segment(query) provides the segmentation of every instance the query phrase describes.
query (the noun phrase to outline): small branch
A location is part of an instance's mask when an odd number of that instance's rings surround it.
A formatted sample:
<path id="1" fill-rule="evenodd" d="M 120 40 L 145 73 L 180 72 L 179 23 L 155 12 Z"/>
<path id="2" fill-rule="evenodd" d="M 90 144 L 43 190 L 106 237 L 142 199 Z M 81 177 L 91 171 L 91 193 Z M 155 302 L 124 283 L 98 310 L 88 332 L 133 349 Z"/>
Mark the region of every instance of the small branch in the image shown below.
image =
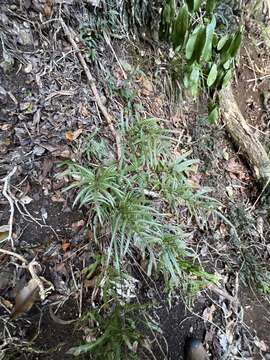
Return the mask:
<path id="1" fill-rule="evenodd" d="M 83 55 L 74 39 L 72 34 L 70 30 L 63 20 L 64 19 L 60 19 L 61 25 L 66 36 L 74 49 L 77 53 L 77 55 L 85 73 L 90 87 L 94 96 L 94 99 L 107 122 L 108 126 L 116 141 L 117 153 L 118 161 L 121 157 L 121 145 L 120 138 L 113 125 L 113 120 L 107 110 L 102 101 L 95 84 L 95 80 L 90 71 Z"/>
<path id="2" fill-rule="evenodd" d="M 223 297 L 231 303 L 236 304 L 234 303 L 238 303 L 238 300 L 234 297 L 229 294 L 228 293 L 226 290 L 220 288 L 213 284 L 212 284 L 207 288 L 212 291 L 218 295 Z"/>
<path id="3" fill-rule="evenodd" d="M 15 173 L 17 171 L 17 167 L 15 166 L 11 172 L 5 177 L 2 180 L 1 178 L 1 182 L 4 182 L 3 188 L 2 192 L 4 197 L 8 200 L 10 207 L 9 227 L 9 230 L 8 239 L 11 243 L 12 249 L 14 248 L 14 244 L 12 236 L 13 229 L 14 211 L 14 204 L 12 198 L 9 193 L 9 186 L 11 178 Z"/>
<path id="4" fill-rule="evenodd" d="M 0 248 L 0 253 L 1 253 L 11 256 L 15 257 L 21 261 L 24 266 L 26 266 L 27 262 L 27 260 L 22 256 L 14 252 L 4 249 Z"/>

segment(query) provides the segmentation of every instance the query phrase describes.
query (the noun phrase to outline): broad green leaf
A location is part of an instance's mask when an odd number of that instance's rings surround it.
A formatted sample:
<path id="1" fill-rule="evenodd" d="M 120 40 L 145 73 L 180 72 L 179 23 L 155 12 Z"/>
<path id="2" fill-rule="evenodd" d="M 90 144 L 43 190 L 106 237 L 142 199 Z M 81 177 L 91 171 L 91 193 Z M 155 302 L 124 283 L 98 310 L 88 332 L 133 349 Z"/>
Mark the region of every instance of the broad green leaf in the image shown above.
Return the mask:
<path id="1" fill-rule="evenodd" d="M 205 45 L 206 39 L 206 28 L 203 26 L 202 26 L 197 35 L 196 41 L 192 58 L 193 62 L 195 60 L 197 60 L 198 63 L 200 63 L 203 50 Z"/>
<path id="2" fill-rule="evenodd" d="M 229 69 L 232 63 L 233 59 L 231 58 L 229 58 L 223 65 L 224 69 L 227 70 Z"/>
<path id="3" fill-rule="evenodd" d="M 195 98 L 197 97 L 198 93 L 199 84 L 200 76 L 200 69 L 198 65 L 197 64 L 193 64 L 192 69 L 192 71 L 190 75 L 189 87 L 190 87 L 192 97 Z"/>
<path id="4" fill-rule="evenodd" d="M 206 13 L 209 17 L 210 14 L 210 16 L 212 15 L 216 5 L 216 0 L 207 0 L 206 5 Z"/>
<path id="5" fill-rule="evenodd" d="M 214 63 L 212 66 L 207 79 L 207 86 L 210 87 L 213 85 L 216 80 L 218 73 L 217 69 L 217 65 Z"/>
<path id="6" fill-rule="evenodd" d="M 184 74 L 183 83 L 185 88 L 188 88 L 189 86 L 189 78 L 187 73 Z"/>
<path id="7" fill-rule="evenodd" d="M 194 0 L 194 4 L 193 9 L 195 12 L 199 10 L 197 9 L 199 9 L 201 4 L 201 0 Z"/>
<path id="8" fill-rule="evenodd" d="M 208 115 L 208 122 L 211 124 L 213 124 L 217 122 L 219 115 L 219 111 L 217 106 L 215 106 L 210 112 Z"/>
<path id="9" fill-rule="evenodd" d="M 187 61 L 188 59 L 189 61 L 192 57 L 194 51 L 195 45 L 197 38 L 197 36 L 200 30 L 204 28 L 200 25 L 198 25 L 194 30 L 190 36 L 187 42 L 186 47 L 185 53 Z"/>
<path id="10" fill-rule="evenodd" d="M 183 46 L 185 38 L 186 33 L 188 29 L 189 21 L 189 15 L 187 5 L 184 5 L 180 10 L 174 24 L 172 35 L 172 41 L 174 48 L 180 47 L 179 48 Z"/>
<path id="11" fill-rule="evenodd" d="M 212 55 L 212 47 L 213 37 L 216 25 L 216 19 L 214 15 L 210 23 L 207 25 L 206 30 L 206 37 L 204 46 L 201 57 L 202 59 L 203 60 L 208 61 L 211 59 Z"/>
<path id="12" fill-rule="evenodd" d="M 194 0 L 187 0 L 185 1 L 188 7 L 189 12 L 193 12 L 194 8 Z"/>
<path id="13" fill-rule="evenodd" d="M 227 34 L 223 36 L 222 36 L 218 42 L 217 46 L 217 50 L 220 51 L 223 47 L 229 38 L 229 35 Z"/>
<path id="14" fill-rule="evenodd" d="M 230 46 L 229 51 L 231 57 L 235 57 L 235 56 L 237 52 L 240 47 L 242 39 L 242 32 L 240 29 L 235 35 L 232 41 Z"/>
<path id="15" fill-rule="evenodd" d="M 216 33 L 213 34 L 213 39 L 212 43 L 214 48 L 217 48 L 218 41 L 219 41 L 218 37 Z"/>
<path id="16" fill-rule="evenodd" d="M 233 70 L 231 69 L 229 69 L 225 75 L 223 79 L 222 87 L 227 87 L 233 75 Z"/>

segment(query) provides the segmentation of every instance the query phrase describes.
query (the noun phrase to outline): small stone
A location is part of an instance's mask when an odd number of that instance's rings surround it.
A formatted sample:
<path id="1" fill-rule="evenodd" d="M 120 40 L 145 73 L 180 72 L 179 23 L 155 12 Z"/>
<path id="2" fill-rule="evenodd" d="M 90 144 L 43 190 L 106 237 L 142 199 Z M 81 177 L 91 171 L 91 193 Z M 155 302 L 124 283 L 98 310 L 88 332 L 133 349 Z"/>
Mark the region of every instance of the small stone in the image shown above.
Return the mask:
<path id="1" fill-rule="evenodd" d="M 38 145 L 36 145 L 33 150 L 33 154 L 36 156 L 42 156 L 44 154 L 45 150 L 46 149 Z"/>
<path id="2" fill-rule="evenodd" d="M 32 64 L 30 63 L 24 68 L 24 72 L 27 74 L 31 73 L 33 68 Z"/>

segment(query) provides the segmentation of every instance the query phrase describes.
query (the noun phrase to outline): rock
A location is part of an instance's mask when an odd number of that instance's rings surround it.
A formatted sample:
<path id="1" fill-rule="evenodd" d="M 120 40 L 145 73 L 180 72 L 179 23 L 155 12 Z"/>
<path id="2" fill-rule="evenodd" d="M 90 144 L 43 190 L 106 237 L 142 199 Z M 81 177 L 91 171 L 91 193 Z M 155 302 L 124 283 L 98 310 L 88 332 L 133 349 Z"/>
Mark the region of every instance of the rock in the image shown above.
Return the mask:
<path id="1" fill-rule="evenodd" d="M 44 150 L 46 149 L 40 146 L 36 145 L 33 150 L 33 154 L 36 156 L 42 156 L 46 150 Z"/>

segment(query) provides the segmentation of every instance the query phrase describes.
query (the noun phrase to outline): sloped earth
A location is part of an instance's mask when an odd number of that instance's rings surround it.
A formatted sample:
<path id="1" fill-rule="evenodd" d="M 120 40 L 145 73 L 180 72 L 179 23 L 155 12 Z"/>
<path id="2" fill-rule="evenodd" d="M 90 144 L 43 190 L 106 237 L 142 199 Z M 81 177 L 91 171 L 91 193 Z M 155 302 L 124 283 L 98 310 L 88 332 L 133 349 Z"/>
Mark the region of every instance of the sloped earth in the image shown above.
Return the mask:
<path id="1" fill-rule="evenodd" d="M 72 357 L 65 353 L 70 347 L 81 343 L 85 336 L 83 328 L 70 320 L 77 319 L 90 305 L 91 292 L 81 275 L 81 270 L 89 263 L 93 250 L 90 233 L 87 229 L 87 217 L 84 212 L 72 208 L 72 194 L 62 192 L 67 182 L 57 176 L 60 162 L 66 159 L 77 160 L 80 155 L 78 145 L 85 134 L 90 134 L 97 128 L 101 128 L 103 134 L 113 142 L 112 137 L 96 107 L 82 68 L 57 21 L 50 21 L 42 11 L 56 20 L 59 7 L 45 9 L 36 5 L 2 1 L 0 11 L 2 49 L 0 75 L 1 178 L 5 177 L 16 165 L 17 169 L 11 180 L 11 192 L 16 197 L 21 213 L 16 209 L 13 232 L 15 249 L 29 261 L 35 258 L 42 267 L 41 275 L 53 284 L 54 289 L 43 302 L 37 302 L 30 311 L 17 319 L 11 321 L 9 315 L 17 290 L 29 280 L 27 272 L 13 263 L 7 255 L 0 254 L 0 330 L 1 334 L 0 359 L 67 359 Z M 266 192 L 254 208 L 253 206 L 261 191 L 261 185 L 257 184 L 236 145 L 232 143 L 221 125 L 208 127 L 203 106 L 185 102 L 175 107 L 168 101 L 161 81 L 154 75 L 160 66 L 157 61 L 159 50 L 145 45 L 143 51 L 134 51 L 134 45 L 115 40 L 111 43 L 126 70 L 137 67 L 145 73 L 132 78 L 138 102 L 142 104 L 146 115 L 170 120 L 170 127 L 178 131 L 180 149 L 192 150 L 192 157 L 202 160 L 197 173 L 189 180 L 195 185 L 211 186 L 213 196 L 223 203 L 221 212 L 235 225 L 239 239 L 227 223 L 219 219 L 209 219 L 208 224 L 189 223 L 193 236 L 190 242 L 207 268 L 219 271 L 224 286 L 231 295 L 237 294 L 242 304 L 237 309 L 222 296 L 203 291 L 192 306 L 178 293 L 170 305 L 161 283 L 144 282 L 138 291 L 143 300 L 155 298 L 157 303 L 152 315 L 162 328 L 163 333 L 151 347 L 157 359 L 182 360 L 185 340 L 191 334 L 205 341 L 213 359 L 219 359 L 230 342 L 231 351 L 226 358 L 267 358 L 270 349 L 269 334 L 269 297 L 261 296 L 249 280 L 259 270 L 253 261 L 255 256 L 264 265 L 269 261 L 269 197 Z M 270 63 L 265 45 L 255 46 L 261 41 L 257 23 L 247 23 L 249 34 L 241 51 L 241 64 L 237 71 L 236 96 L 243 114 L 261 136 L 263 142 L 269 147 L 269 111 L 267 97 L 270 87 L 270 78 L 251 80 L 269 74 Z M 120 98 L 111 95 L 108 79 L 101 71 L 105 68 L 118 87 L 123 83 L 123 74 L 109 46 L 100 49 L 98 65 L 92 67 L 100 93 L 104 96 L 106 106 L 114 115 L 126 109 Z M 64 1 L 62 11 L 77 33 L 78 8 L 70 2 Z M 9 204 L 3 195 L 0 200 L 0 225 L 8 224 Z M 49 304 L 60 303 L 56 319 L 50 316 Z M 9 243 L 1 243 L 2 248 L 12 250 Z M 265 73 L 258 75 L 258 68 Z"/>

